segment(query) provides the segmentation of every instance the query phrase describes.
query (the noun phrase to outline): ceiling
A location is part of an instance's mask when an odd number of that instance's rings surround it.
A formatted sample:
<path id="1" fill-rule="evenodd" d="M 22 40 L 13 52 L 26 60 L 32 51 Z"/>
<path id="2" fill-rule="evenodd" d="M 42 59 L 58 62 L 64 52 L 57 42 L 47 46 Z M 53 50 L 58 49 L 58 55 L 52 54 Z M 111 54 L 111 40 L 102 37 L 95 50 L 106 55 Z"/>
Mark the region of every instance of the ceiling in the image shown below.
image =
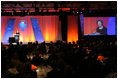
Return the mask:
<path id="1" fill-rule="evenodd" d="M 1 10 L 4 10 L 6 12 L 10 12 L 15 11 L 20 12 L 22 10 L 26 11 L 33 12 L 37 10 L 40 11 L 45 10 L 43 11 L 49 10 L 47 11 L 52 12 L 59 11 L 61 9 L 64 11 L 69 11 L 71 9 L 84 9 L 88 8 L 90 10 L 106 10 L 108 9 L 117 10 L 117 1 L 1 1 Z"/>

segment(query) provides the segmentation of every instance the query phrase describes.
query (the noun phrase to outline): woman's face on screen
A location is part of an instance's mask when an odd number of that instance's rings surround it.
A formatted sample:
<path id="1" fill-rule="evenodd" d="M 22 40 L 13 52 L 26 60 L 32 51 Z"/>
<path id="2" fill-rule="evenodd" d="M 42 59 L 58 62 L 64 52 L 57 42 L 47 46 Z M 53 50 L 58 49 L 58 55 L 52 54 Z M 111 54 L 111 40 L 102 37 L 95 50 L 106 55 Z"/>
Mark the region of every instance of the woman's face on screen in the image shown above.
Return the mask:
<path id="1" fill-rule="evenodd" d="M 102 26 L 102 22 L 100 21 L 98 21 L 98 26 Z"/>

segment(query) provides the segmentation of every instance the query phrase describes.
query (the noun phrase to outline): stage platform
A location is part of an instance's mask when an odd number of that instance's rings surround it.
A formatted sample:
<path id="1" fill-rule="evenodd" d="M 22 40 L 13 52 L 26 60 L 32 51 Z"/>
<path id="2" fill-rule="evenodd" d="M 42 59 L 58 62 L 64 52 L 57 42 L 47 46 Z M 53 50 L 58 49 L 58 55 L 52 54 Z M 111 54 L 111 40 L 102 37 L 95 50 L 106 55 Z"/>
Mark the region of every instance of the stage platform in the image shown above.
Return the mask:
<path id="1" fill-rule="evenodd" d="M 23 45 L 30 43 L 32 43 L 32 44 L 37 42 L 22 42 Z M 9 45 L 11 43 L 6 42 L 2 42 L 3 45 Z M 17 43 L 12 43 L 13 45 L 17 45 Z M 38 44 L 42 43 L 43 42 L 38 42 Z M 19 43 L 20 43 L 20 42 L 19 41 Z"/>

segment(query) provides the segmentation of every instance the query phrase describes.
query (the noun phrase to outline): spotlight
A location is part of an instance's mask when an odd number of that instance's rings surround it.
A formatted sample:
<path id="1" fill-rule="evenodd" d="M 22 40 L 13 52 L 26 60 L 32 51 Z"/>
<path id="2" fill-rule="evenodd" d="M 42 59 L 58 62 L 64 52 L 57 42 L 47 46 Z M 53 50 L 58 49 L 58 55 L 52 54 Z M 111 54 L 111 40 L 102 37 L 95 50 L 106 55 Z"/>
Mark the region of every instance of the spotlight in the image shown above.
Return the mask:
<path id="1" fill-rule="evenodd" d="M 83 12 L 84 11 L 79 12 L 82 14 Z"/>
<path id="2" fill-rule="evenodd" d="M 29 15 L 29 11 L 27 14 Z"/>
<path id="3" fill-rule="evenodd" d="M 78 9 L 76 9 L 76 14 L 79 14 L 80 12 L 80 10 Z"/>
<path id="4" fill-rule="evenodd" d="M 82 8 L 82 10 L 85 10 L 85 8 Z"/>
<path id="5" fill-rule="evenodd" d="M 79 14 L 79 11 L 77 11 L 77 14 Z"/>
<path id="6" fill-rule="evenodd" d="M 16 11 L 15 10 L 11 10 L 14 12 L 12 12 L 12 16 L 15 15 Z"/>
<path id="7" fill-rule="evenodd" d="M 83 15 L 85 8 L 81 8 L 80 11 L 81 15 L 82 13 Z"/>
<path id="8" fill-rule="evenodd" d="M 29 10 L 28 8 L 27 13 L 29 16 Z"/>
<path id="9" fill-rule="evenodd" d="M 14 12 L 12 12 L 12 17 L 14 14 Z"/>
<path id="10" fill-rule="evenodd" d="M 72 13 L 75 13 L 75 10 L 74 9 L 70 9 L 71 14 Z"/>

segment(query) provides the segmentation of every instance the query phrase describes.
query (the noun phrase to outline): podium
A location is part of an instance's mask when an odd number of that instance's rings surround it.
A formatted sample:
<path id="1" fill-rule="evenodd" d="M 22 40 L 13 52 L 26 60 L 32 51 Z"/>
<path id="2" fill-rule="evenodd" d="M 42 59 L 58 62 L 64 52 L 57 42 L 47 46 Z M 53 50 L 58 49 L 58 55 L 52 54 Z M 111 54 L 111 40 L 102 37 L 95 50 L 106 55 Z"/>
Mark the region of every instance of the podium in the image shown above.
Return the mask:
<path id="1" fill-rule="evenodd" d="M 13 43 L 17 42 L 15 43 L 19 42 L 19 33 L 13 34 L 14 37 L 9 37 L 9 43 Z"/>
<path id="2" fill-rule="evenodd" d="M 14 43 L 15 41 L 15 37 L 9 37 L 9 43 Z"/>
<path id="3" fill-rule="evenodd" d="M 15 42 L 19 42 L 19 34 L 15 34 L 14 36 L 15 40 Z"/>

